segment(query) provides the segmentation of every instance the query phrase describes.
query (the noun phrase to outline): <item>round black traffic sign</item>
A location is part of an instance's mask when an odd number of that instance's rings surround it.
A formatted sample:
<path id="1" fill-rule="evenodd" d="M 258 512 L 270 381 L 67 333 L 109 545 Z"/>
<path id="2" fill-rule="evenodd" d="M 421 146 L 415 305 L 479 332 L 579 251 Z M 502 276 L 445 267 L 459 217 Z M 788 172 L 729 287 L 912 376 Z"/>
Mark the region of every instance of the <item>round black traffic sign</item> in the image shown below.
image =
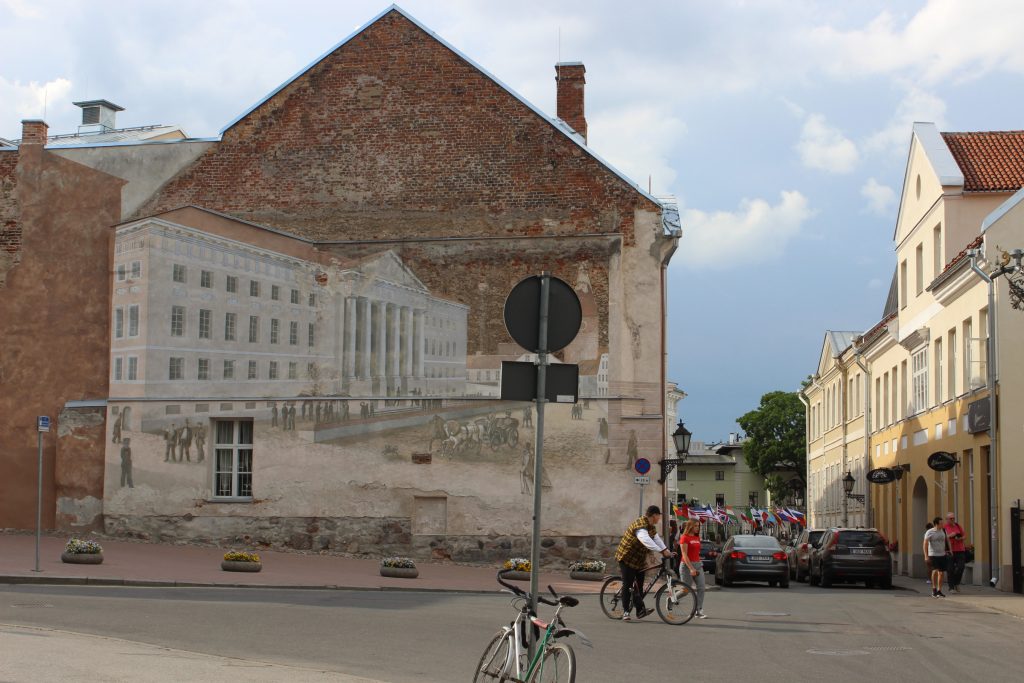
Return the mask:
<path id="1" fill-rule="evenodd" d="M 541 276 L 531 276 L 519 282 L 508 295 L 504 308 L 504 321 L 509 335 L 523 348 L 535 353 L 541 352 L 538 339 L 540 311 Z M 568 346 L 578 334 L 582 320 L 582 308 L 577 295 L 569 284 L 558 278 L 549 275 L 548 334 L 545 352 L 556 352 Z"/>

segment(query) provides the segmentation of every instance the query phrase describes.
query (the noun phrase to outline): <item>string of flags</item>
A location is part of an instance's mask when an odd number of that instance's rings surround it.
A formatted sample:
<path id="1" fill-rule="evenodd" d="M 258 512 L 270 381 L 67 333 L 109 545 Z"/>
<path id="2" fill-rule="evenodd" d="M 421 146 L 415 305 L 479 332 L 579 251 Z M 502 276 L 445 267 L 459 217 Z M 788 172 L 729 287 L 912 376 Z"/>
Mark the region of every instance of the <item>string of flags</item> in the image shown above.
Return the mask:
<path id="1" fill-rule="evenodd" d="M 791 523 L 806 526 L 805 513 L 786 507 L 771 506 L 767 508 L 747 507 L 718 506 L 702 505 L 674 504 L 672 507 L 674 515 L 681 520 L 694 520 L 702 523 L 713 522 L 723 525 L 732 522 L 737 524 L 744 523 L 752 525 L 757 522 L 763 525 L 777 525 L 783 523 Z"/>

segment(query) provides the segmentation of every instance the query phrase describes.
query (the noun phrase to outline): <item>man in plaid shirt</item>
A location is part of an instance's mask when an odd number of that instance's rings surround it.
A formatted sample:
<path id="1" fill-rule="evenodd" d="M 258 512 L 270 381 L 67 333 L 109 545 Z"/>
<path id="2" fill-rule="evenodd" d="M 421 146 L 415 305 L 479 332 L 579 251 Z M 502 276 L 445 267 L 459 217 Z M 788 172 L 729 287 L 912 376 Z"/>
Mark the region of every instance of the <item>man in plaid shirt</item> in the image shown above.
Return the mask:
<path id="1" fill-rule="evenodd" d="M 664 557 L 671 557 L 675 554 L 668 550 L 657 532 L 657 526 L 661 519 L 661 511 L 658 506 L 652 505 L 647 508 L 645 515 L 637 519 L 627 528 L 620 541 L 616 554 L 623 583 L 622 600 L 624 613 L 622 618 L 625 622 L 631 620 L 630 612 L 635 601 L 637 618 L 642 618 L 649 613 L 642 601 L 644 578 L 648 551 L 659 553 Z"/>

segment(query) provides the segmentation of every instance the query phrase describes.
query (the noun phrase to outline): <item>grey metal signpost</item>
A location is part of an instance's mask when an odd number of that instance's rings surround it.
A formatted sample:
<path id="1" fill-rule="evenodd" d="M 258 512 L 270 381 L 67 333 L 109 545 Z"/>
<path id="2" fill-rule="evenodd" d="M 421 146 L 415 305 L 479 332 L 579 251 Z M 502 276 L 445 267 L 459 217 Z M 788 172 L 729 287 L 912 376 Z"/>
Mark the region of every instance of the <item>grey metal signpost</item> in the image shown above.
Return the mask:
<path id="1" fill-rule="evenodd" d="M 528 278 L 518 283 L 506 299 L 504 313 L 506 328 L 513 339 L 523 347 L 536 353 L 536 393 L 531 396 L 521 395 L 521 377 L 512 378 L 513 364 L 503 363 L 501 399 L 506 400 L 532 400 L 536 402 L 537 415 L 533 477 L 534 487 L 531 551 L 530 606 L 533 613 L 537 611 L 538 582 L 540 551 L 543 450 L 545 406 L 548 401 L 548 381 L 549 353 L 561 350 L 575 338 L 582 320 L 582 310 L 577 296 L 568 284 L 544 271 L 540 276 Z M 559 402 L 564 395 L 575 401 L 578 394 L 578 386 L 554 386 Z M 532 658 L 535 648 L 535 633 L 530 629 L 529 650 Z M 556 318 L 552 320 L 549 315 L 554 301 Z M 578 374 L 574 373 L 566 376 L 576 383 Z M 558 374 L 556 384 L 561 384 L 563 376 Z"/>
<path id="2" fill-rule="evenodd" d="M 42 505 L 43 450 L 42 448 L 43 432 L 49 432 L 50 428 L 50 418 L 47 416 L 37 416 L 37 423 L 38 466 L 37 483 L 37 505 L 36 528 L 35 551 L 35 567 L 33 571 L 40 572 L 41 513 Z"/>

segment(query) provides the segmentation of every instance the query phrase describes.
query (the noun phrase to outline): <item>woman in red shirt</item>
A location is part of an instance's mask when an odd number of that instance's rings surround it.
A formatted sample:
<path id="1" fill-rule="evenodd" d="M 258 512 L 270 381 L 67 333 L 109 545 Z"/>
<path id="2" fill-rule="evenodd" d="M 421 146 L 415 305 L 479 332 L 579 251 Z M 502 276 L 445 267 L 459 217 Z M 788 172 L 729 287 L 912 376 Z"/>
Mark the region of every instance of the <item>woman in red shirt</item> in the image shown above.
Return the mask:
<path id="1" fill-rule="evenodd" d="M 705 591 L 705 576 L 702 562 L 700 558 L 701 541 L 699 535 L 700 526 L 698 522 L 691 520 L 686 523 L 679 541 L 681 558 L 688 571 L 686 575 L 680 570 L 681 578 L 696 591 L 696 611 L 695 616 L 700 619 L 706 618 L 703 608 L 703 602 Z"/>

